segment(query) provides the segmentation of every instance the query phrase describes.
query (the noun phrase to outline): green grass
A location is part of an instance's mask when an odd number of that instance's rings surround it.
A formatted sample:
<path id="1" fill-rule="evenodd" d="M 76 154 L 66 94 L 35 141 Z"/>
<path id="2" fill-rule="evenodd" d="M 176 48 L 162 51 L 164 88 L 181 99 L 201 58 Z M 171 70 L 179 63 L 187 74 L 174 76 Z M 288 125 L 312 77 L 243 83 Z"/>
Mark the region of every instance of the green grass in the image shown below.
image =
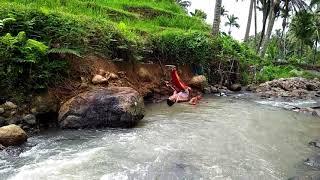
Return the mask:
<path id="1" fill-rule="evenodd" d="M 157 0 L 159 1 L 151 0 L 107 0 L 109 1 L 101 0 L 90 1 L 84 0 L 9 0 L 1 3 L 2 8 L 16 6 L 22 6 L 31 9 L 37 9 L 45 12 L 54 13 L 58 13 L 64 15 L 72 14 L 76 16 L 86 16 L 92 18 L 96 18 L 113 22 L 118 23 L 122 21 L 126 22 L 130 22 L 130 26 L 137 28 L 137 25 L 145 24 L 143 27 L 154 26 L 157 30 L 168 27 L 174 27 L 186 30 L 192 29 L 193 30 L 209 30 L 208 26 L 203 23 L 200 19 L 187 16 L 185 12 L 177 4 L 172 2 L 172 0 Z"/>
<path id="2" fill-rule="evenodd" d="M 193 31 L 210 32 L 210 27 L 201 20 L 197 18 L 188 16 L 184 10 L 173 0 L 93 0 L 9 0 L 0 2 L 0 19 L 6 18 L 12 16 L 17 19 L 16 25 L 19 28 L 11 28 L 16 35 L 19 31 L 25 31 L 28 37 L 37 39 L 49 45 L 49 43 L 56 43 L 63 44 L 64 47 L 91 50 L 99 52 L 109 56 L 116 54 L 115 49 L 119 46 L 127 45 L 131 46 L 132 44 L 136 47 L 146 43 L 156 36 L 167 30 L 188 32 Z M 32 23 L 34 27 L 24 27 L 26 22 Z"/>

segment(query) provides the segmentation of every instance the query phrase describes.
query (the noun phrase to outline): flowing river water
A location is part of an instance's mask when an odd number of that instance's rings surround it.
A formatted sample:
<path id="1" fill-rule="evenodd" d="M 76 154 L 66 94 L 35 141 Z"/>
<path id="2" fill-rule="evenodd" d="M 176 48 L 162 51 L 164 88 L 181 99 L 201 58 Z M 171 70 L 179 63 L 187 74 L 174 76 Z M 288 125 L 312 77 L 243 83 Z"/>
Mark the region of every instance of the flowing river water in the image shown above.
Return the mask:
<path id="1" fill-rule="evenodd" d="M 147 114 L 138 127 L 131 129 L 124 129 L 57 131 L 46 132 L 38 136 L 31 137 L 25 145 L 19 148 L 12 148 L 6 151 L 0 152 L 0 179 L 16 179 L 20 180 L 37 179 L 41 180 L 50 179 L 56 180 L 73 179 L 99 179 L 103 180 L 116 179 L 124 180 L 139 179 L 209 179 L 248 180 L 263 179 L 267 180 L 278 179 L 285 179 L 308 171 L 308 167 L 303 164 L 303 160 L 317 153 L 317 149 L 308 146 L 308 142 L 320 136 L 320 119 L 244 99 L 231 97 L 205 97 L 198 106 L 192 106 L 185 104 L 176 104 L 170 108 L 164 103 L 147 105 Z"/>

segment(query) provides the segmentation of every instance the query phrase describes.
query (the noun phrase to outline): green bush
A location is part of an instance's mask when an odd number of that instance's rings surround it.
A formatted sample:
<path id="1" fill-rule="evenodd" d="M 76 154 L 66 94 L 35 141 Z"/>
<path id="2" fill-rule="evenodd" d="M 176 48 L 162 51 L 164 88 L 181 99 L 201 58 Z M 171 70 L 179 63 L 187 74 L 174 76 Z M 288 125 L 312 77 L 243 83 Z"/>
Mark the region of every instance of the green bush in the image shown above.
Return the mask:
<path id="1" fill-rule="evenodd" d="M 276 79 L 283 78 L 296 77 L 301 76 L 300 71 L 294 67 L 292 66 L 278 66 L 268 65 L 270 66 L 265 66 L 258 72 L 257 77 L 258 82 L 264 82 Z"/>
<path id="2" fill-rule="evenodd" d="M 31 91 L 39 89 L 47 88 L 50 83 L 54 83 L 61 79 L 60 74 L 64 73 L 67 65 L 66 61 L 56 60 L 49 60 L 47 55 L 48 47 L 44 44 L 38 41 L 31 39 L 27 39 L 25 32 L 19 32 L 17 36 L 13 36 L 9 33 L 1 37 L 0 38 L 0 87 L 2 93 L 10 94 L 17 91 Z"/>
<path id="3" fill-rule="evenodd" d="M 208 34 L 196 31 L 185 32 L 181 31 L 176 31 L 170 30 L 172 31 L 166 31 L 156 36 L 153 37 L 153 42 L 154 52 L 164 59 L 168 61 L 175 60 L 179 64 L 199 63 L 204 64 L 213 59 L 214 46 L 215 46 L 213 38 Z"/>

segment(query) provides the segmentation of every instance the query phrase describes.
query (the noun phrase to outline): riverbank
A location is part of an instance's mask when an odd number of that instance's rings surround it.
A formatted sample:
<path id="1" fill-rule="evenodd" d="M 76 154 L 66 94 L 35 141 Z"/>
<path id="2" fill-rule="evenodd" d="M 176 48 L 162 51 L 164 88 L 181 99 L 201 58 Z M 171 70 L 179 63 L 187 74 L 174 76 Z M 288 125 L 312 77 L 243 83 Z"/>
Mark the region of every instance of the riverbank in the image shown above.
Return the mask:
<path id="1" fill-rule="evenodd" d="M 60 107 L 70 99 L 82 93 L 98 88 L 129 87 L 135 90 L 143 98 L 146 103 L 154 103 L 163 101 L 172 94 L 172 90 L 165 85 L 165 81 L 170 81 L 170 72 L 161 62 L 149 61 L 145 63 L 131 64 L 127 62 L 112 61 L 100 56 L 91 54 L 82 58 L 74 56 L 70 56 L 67 58 L 70 65 L 69 78 L 55 87 L 51 87 L 47 91 L 28 95 L 28 103 L 15 105 L 15 102 L 10 105 L 10 100 L 8 99 L 10 107 L 5 106 L 6 99 L 3 99 L 3 105 L 0 105 L 0 119 L 1 125 L 16 124 L 32 134 L 38 132 L 39 128 L 58 127 L 58 116 Z M 255 93 L 262 99 L 275 99 L 279 104 L 282 100 L 284 103 L 283 107 L 287 109 L 312 114 L 318 116 L 320 112 L 317 110 L 318 106 L 314 104 L 303 106 L 290 106 L 290 102 L 297 99 L 304 100 L 312 100 L 317 99 L 320 91 L 320 84 L 317 79 L 311 80 L 300 78 L 281 79 L 268 82 L 258 85 L 250 85 L 242 88 L 240 84 L 233 84 L 228 87 L 217 85 L 211 85 L 206 82 L 192 82 L 197 80 L 196 75 L 192 71 L 191 66 L 185 65 L 183 66 L 178 66 L 179 74 L 184 82 L 191 85 L 193 89 L 193 95 L 199 93 L 225 95 L 240 91 L 240 90 Z"/>
<path id="2" fill-rule="evenodd" d="M 172 90 L 165 85 L 165 81 L 170 81 L 170 71 L 158 63 L 153 62 L 132 64 L 127 62 L 112 61 L 104 57 L 93 55 L 89 55 L 82 58 L 74 56 L 67 57 L 70 67 L 69 72 L 70 76 L 56 86 L 48 88 L 47 90 L 36 93 L 32 93 L 25 96 L 25 100 L 22 104 L 13 97 L 8 99 L 2 98 L 2 103 L 0 103 L 0 126 L 15 124 L 27 131 L 31 134 L 36 133 L 43 128 L 50 128 L 58 126 L 58 117 L 61 107 L 72 98 L 84 93 L 100 88 L 108 88 L 114 89 L 118 87 L 123 87 L 132 88 L 131 92 L 136 91 L 135 98 L 143 97 L 145 102 L 159 102 L 166 98 L 172 94 Z M 189 83 L 193 76 L 190 66 L 178 66 L 179 73 L 183 81 Z M 199 90 L 195 87 L 192 94 L 196 94 Z"/>
<path id="3" fill-rule="evenodd" d="M 143 63 L 136 63 L 132 64 L 127 62 L 112 61 L 103 57 L 91 54 L 81 58 L 74 56 L 67 57 L 70 67 L 69 72 L 70 76 L 63 82 L 54 87 L 51 87 L 46 91 L 27 96 L 29 100 L 24 104 L 17 104 L 4 99 L 4 104 L 0 105 L 0 119 L 1 126 L 12 124 L 18 125 L 30 135 L 36 134 L 40 131 L 50 128 L 91 128 L 108 126 L 109 127 L 116 127 L 121 124 L 121 127 L 130 127 L 134 125 L 143 118 L 144 111 L 141 104 L 140 100 L 134 101 L 130 100 L 143 98 L 144 103 L 155 103 L 163 101 L 172 94 L 172 90 L 165 85 L 165 81 L 171 81 L 170 70 L 165 67 L 161 62 L 150 61 Z M 280 107 L 289 110 L 319 116 L 320 114 L 317 98 L 320 91 L 320 84 L 317 79 L 311 80 L 300 78 L 281 79 L 267 82 L 257 86 L 253 85 L 243 87 L 239 84 L 233 84 L 228 87 L 217 85 L 210 85 L 207 81 L 197 77 L 193 72 L 191 66 L 186 65 L 177 67 L 182 80 L 188 84 L 193 88 L 192 96 L 199 93 L 208 94 L 215 94 L 219 96 L 226 96 L 241 91 L 240 93 L 250 92 L 255 99 L 268 99 L 267 104 Z M 102 108 L 93 111 L 92 107 L 101 107 L 101 105 L 110 107 L 124 107 L 122 112 L 126 113 L 129 107 L 134 107 L 133 110 L 129 110 L 130 117 L 140 117 L 133 122 L 127 117 L 129 124 L 119 123 L 116 120 L 112 123 L 108 121 L 116 116 L 120 120 L 122 116 L 116 114 L 106 117 L 106 113 Z M 119 102 L 108 104 L 108 100 L 100 98 L 110 96 L 110 98 L 120 98 Z M 88 125 L 88 118 L 85 118 L 80 121 L 79 117 L 87 117 L 89 116 L 93 118 Z M 303 103 L 302 106 L 294 100 L 313 102 L 311 103 Z M 111 94 L 102 95 L 99 91 L 111 91 Z M 121 92 L 120 87 L 124 88 L 125 95 L 116 95 Z M 108 119 L 107 122 L 99 121 L 97 124 L 95 119 Z M 83 109 L 87 109 L 84 113 Z"/>

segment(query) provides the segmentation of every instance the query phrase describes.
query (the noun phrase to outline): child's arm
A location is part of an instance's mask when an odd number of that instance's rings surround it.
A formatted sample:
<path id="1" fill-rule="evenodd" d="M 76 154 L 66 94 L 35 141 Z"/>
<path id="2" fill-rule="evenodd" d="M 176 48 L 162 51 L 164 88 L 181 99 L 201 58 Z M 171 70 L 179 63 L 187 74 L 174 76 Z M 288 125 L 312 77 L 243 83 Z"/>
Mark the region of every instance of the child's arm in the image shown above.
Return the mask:
<path id="1" fill-rule="evenodd" d="M 166 86 L 171 88 L 172 90 L 176 92 L 176 89 L 171 85 L 170 85 L 168 81 L 164 82 L 166 83 Z"/>

